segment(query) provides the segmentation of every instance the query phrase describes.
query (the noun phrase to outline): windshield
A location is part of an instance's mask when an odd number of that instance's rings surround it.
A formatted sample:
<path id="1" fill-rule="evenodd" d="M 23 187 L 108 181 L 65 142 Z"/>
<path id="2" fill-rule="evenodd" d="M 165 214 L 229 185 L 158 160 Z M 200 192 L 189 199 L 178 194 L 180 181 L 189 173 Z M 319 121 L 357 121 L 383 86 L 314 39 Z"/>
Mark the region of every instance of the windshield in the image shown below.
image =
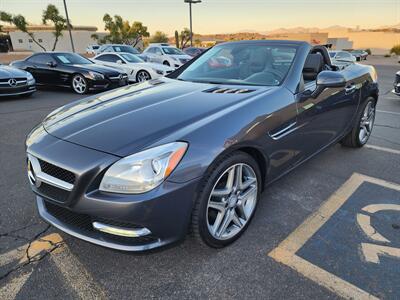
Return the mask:
<path id="1" fill-rule="evenodd" d="M 162 49 L 165 54 L 170 55 L 186 55 L 185 53 L 178 49 L 173 47 L 163 47 Z"/>
<path id="2" fill-rule="evenodd" d="M 219 84 L 226 84 L 275 86 L 280 84 L 286 76 L 293 62 L 296 52 L 296 47 L 292 46 L 264 44 L 254 44 L 234 43 L 214 47 L 195 61 L 176 78 L 185 81 L 199 82 Z"/>
<path id="3" fill-rule="evenodd" d="M 132 54 L 128 53 L 123 53 L 125 54 L 120 54 L 127 62 L 132 63 L 139 63 L 144 62 L 143 60 L 136 56 Z"/>
<path id="4" fill-rule="evenodd" d="M 114 51 L 117 52 L 126 52 L 134 54 L 140 54 L 140 52 L 138 50 L 131 46 L 121 45 L 123 46 L 113 46 Z"/>
<path id="5" fill-rule="evenodd" d="M 93 64 L 93 62 L 85 58 L 80 55 L 72 53 L 64 53 L 60 54 L 55 54 L 54 56 L 58 62 L 65 64 Z"/>

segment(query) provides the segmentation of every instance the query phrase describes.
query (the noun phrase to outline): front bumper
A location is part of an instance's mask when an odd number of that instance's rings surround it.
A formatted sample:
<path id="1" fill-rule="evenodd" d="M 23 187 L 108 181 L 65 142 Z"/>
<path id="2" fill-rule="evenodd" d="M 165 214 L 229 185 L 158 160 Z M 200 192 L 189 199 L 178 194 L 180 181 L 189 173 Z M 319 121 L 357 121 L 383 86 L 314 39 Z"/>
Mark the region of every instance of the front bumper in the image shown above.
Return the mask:
<path id="1" fill-rule="evenodd" d="M 33 85 L 28 85 L 13 87 L 1 87 L 0 90 L 0 97 L 11 96 L 17 96 L 21 95 L 30 94 L 36 91 L 36 87 L 34 83 Z"/>
<path id="2" fill-rule="evenodd" d="M 120 87 L 127 85 L 129 84 L 128 76 L 127 76 L 121 79 L 117 78 L 118 79 L 115 79 L 93 80 L 92 78 L 89 82 L 89 90 L 94 91 L 100 91 L 112 89 Z"/>
<path id="3" fill-rule="evenodd" d="M 395 82 L 394 87 L 392 91 L 392 93 L 396 94 L 396 95 L 400 96 L 400 82 Z"/>
<path id="4" fill-rule="evenodd" d="M 75 174 L 75 181 L 70 191 L 61 190 L 44 182 L 39 187 L 31 185 L 32 189 L 37 195 L 36 200 L 40 216 L 48 223 L 73 236 L 95 244 L 115 249 L 127 251 L 142 251 L 155 248 L 175 242 L 185 237 L 190 220 L 198 179 L 183 183 L 177 183 L 166 181 L 154 190 L 146 193 L 134 195 L 125 195 L 102 192 L 98 190 L 99 181 L 109 165 L 120 158 L 57 139 L 48 134 L 40 136 L 40 141 L 28 147 L 28 154 L 53 166 L 42 167 L 42 171 L 51 173 L 52 176 L 64 176 L 61 171 L 53 167 L 62 168 L 68 172 Z M 93 226 L 93 222 L 99 222 L 122 228 L 134 228 L 141 232 L 144 227 L 149 233 L 139 237 L 122 237 L 96 230 Z"/>

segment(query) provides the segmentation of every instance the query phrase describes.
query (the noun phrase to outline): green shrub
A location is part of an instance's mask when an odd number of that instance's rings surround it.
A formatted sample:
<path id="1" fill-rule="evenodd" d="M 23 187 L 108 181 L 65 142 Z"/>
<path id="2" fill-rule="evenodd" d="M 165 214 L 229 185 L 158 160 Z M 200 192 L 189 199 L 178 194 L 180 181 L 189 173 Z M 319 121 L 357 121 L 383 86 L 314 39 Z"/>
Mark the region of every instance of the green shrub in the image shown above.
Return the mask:
<path id="1" fill-rule="evenodd" d="M 398 45 L 393 46 L 390 51 L 390 54 L 400 55 L 400 44 L 396 44 Z"/>

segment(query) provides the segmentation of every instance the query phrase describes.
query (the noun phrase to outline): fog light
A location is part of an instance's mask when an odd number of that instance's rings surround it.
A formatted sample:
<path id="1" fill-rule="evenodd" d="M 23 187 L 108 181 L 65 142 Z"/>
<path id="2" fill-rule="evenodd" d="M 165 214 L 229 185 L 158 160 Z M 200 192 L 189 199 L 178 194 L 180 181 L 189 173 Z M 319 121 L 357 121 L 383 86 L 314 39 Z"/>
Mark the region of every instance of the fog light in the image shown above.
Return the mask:
<path id="1" fill-rule="evenodd" d="M 126 237 L 140 237 L 145 236 L 151 234 L 151 231 L 146 228 L 134 229 L 130 228 L 126 228 L 114 226 L 98 222 L 93 222 L 92 224 L 94 228 L 95 229 L 102 232 L 114 235 Z"/>

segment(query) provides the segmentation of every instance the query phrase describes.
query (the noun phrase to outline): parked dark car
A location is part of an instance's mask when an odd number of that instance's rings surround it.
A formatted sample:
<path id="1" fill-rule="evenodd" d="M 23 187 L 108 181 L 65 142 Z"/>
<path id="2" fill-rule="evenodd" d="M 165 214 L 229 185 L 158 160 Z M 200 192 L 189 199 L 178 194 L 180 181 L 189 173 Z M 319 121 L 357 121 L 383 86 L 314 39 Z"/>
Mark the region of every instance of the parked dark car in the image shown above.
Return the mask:
<path id="1" fill-rule="evenodd" d="M 356 62 L 357 61 L 367 60 L 368 54 L 369 53 L 363 50 L 353 50 L 349 52 L 356 58 Z"/>
<path id="2" fill-rule="evenodd" d="M 192 57 L 195 57 L 201 54 L 208 49 L 204 48 L 198 47 L 186 47 L 188 48 L 184 48 L 183 51 L 184 53 Z"/>
<path id="3" fill-rule="evenodd" d="M 25 71 L 14 68 L 9 66 L 1 65 L 0 63 L 0 97 L 13 96 L 21 96 L 19 95 L 29 96 L 33 94 L 36 90 L 35 80 L 31 74 Z"/>
<path id="4" fill-rule="evenodd" d="M 36 53 L 23 60 L 13 62 L 11 65 L 20 69 L 30 72 L 36 80 L 37 84 L 44 85 L 72 87 L 73 91 L 79 94 L 84 94 L 90 91 L 98 91 L 116 88 L 128 84 L 128 75 L 112 68 L 98 65 L 86 58 L 78 54 L 62 52 L 52 52 L 50 53 Z"/>
<path id="5" fill-rule="evenodd" d="M 352 64 L 340 71 L 331 64 L 327 50 L 320 46 L 313 47 L 304 42 L 286 41 L 243 41 L 220 44 L 162 79 L 152 80 L 66 105 L 53 112 L 30 133 L 26 141 L 29 179 L 37 200 L 39 212 L 43 219 L 71 235 L 102 246 L 129 251 L 140 251 L 165 245 L 183 239 L 190 229 L 196 239 L 212 247 L 223 247 L 233 242 L 243 233 L 253 216 L 262 191 L 269 184 L 329 146 L 340 142 L 345 146 L 357 148 L 366 144 L 372 130 L 378 96 L 377 74 L 374 67 Z M 208 60 L 224 56 L 232 62 L 225 69 L 209 67 Z"/>
<path id="6" fill-rule="evenodd" d="M 400 71 L 398 71 L 395 76 L 395 80 L 394 85 L 393 93 L 399 96 L 400 96 Z"/>

